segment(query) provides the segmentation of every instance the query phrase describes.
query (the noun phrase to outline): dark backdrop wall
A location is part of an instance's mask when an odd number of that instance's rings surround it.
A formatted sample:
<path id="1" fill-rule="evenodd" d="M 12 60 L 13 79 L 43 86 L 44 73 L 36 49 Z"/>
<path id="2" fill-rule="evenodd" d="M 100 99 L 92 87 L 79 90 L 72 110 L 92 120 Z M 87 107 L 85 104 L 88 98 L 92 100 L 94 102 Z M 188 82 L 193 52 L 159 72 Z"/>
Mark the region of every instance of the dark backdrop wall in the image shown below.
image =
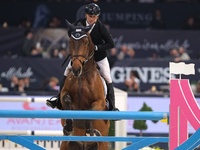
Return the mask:
<path id="1" fill-rule="evenodd" d="M 171 4 L 164 4 L 160 3 L 152 4 L 140 4 L 128 2 L 126 3 L 122 3 L 98 3 L 101 8 L 102 12 L 100 16 L 100 19 L 111 26 L 111 28 L 121 28 L 125 29 L 129 28 L 140 29 L 145 29 L 149 27 L 149 25 L 153 18 L 154 12 L 156 9 L 160 9 L 163 17 L 163 19 L 166 23 L 167 29 L 180 29 L 187 18 L 191 16 L 196 16 L 200 14 L 200 4 L 177 3 Z M 73 22 L 80 18 L 84 18 L 84 8 L 87 3 L 66 3 L 62 2 L 58 3 L 52 2 L 44 3 L 40 2 L 13 2 L 15 3 L 7 2 L 0 2 L 0 14 L 2 14 L 0 18 L 0 23 L 7 22 L 12 25 L 18 25 L 21 19 L 26 18 L 30 18 L 35 28 L 41 27 L 45 27 L 52 16 L 56 16 L 60 18 L 63 22 L 62 23 L 62 27 L 65 27 L 64 19 L 68 19 L 69 21 Z"/>

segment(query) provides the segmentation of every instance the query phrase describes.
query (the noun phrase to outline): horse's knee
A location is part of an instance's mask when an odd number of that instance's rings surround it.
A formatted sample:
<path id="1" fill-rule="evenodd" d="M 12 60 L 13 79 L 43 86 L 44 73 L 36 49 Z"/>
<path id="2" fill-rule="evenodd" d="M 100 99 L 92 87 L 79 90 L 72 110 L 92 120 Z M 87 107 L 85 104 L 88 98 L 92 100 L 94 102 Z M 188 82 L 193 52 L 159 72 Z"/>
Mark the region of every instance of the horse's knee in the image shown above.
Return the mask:
<path id="1" fill-rule="evenodd" d="M 83 143 L 79 141 L 69 141 L 68 145 L 68 149 L 71 150 L 82 150 L 83 148 Z"/>
<path id="2" fill-rule="evenodd" d="M 99 143 L 95 142 L 93 143 L 89 142 L 91 143 L 86 142 L 85 146 L 84 144 L 84 149 L 87 150 L 98 150 L 99 146 Z"/>
<path id="3" fill-rule="evenodd" d="M 70 110 L 71 98 L 69 94 L 68 96 L 67 92 L 62 98 L 63 102 L 65 106 L 66 111 L 67 110 Z"/>

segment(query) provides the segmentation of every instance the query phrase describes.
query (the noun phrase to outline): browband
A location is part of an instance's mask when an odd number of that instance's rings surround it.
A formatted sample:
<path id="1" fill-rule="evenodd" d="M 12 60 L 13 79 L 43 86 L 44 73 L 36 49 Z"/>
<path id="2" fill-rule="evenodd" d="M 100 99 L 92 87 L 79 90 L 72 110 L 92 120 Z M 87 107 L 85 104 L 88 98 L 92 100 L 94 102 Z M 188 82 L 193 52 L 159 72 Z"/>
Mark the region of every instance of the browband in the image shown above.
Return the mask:
<path id="1" fill-rule="evenodd" d="M 82 29 L 77 29 L 71 33 L 71 37 L 76 40 L 79 40 L 84 37 L 87 36 L 86 32 L 82 31 Z"/>

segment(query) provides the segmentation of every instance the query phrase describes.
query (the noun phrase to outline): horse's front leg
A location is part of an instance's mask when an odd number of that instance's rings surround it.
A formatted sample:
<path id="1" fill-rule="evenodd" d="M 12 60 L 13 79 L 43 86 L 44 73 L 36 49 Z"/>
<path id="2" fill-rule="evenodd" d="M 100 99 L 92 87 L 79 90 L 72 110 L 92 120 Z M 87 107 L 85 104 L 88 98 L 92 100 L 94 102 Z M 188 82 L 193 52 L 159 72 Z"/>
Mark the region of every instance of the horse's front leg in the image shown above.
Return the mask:
<path id="1" fill-rule="evenodd" d="M 92 126 L 92 122 L 94 121 L 91 120 L 87 120 L 85 124 L 86 128 L 86 136 L 93 136 L 94 135 L 94 131 Z"/>
<path id="2" fill-rule="evenodd" d="M 88 136 L 101 136 L 100 132 L 98 130 L 94 129 L 93 128 L 93 124 L 92 126 L 93 122 L 92 120 L 87 120 L 85 124 L 86 126 L 86 131 L 85 135 Z M 99 144 L 98 142 L 85 142 L 84 147 L 85 150 L 98 150 Z"/>
<path id="3" fill-rule="evenodd" d="M 85 135 L 88 136 L 101 136 L 101 134 L 97 129 L 93 129 L 93 121 L 91 120 L 87 120 L 85 124 L 86 128 L 86 131 Z"/>
<path id="4" fill-rule="evenodd" d="M 63 131 L 64 135 L 68 136 L 73 134 L 73 125 L 72 127 L 73 120 L 71 119 L 66 119 L 65 121 L 65 125 L 63 127 Z M 71 96 L 70 98 L 69 94 L 65 93 L 63 97 L 62 96 L 62 101 L 63 109 L 66 110 L 70 110 L 71 109 L 70 104 L 71 106 Z"/>
<path id="5" fill-rule="evenodd" d="M 92 137 L 93 136 L 101 136 L 101 132 L 94 127 L 94 122 L 97 120 L 92 121 L 92 120 L 88 121 L 86 123 L 86 133 L 90 133 Z M 105 111 L 106 109 L 106 104 L 104 100 L 100 99 L 101 100 L 98 100 L 92 103 L 92 106 L 90 110 L 93 111 Z M 94 128 L 96 129 L 93 129 Z"/>

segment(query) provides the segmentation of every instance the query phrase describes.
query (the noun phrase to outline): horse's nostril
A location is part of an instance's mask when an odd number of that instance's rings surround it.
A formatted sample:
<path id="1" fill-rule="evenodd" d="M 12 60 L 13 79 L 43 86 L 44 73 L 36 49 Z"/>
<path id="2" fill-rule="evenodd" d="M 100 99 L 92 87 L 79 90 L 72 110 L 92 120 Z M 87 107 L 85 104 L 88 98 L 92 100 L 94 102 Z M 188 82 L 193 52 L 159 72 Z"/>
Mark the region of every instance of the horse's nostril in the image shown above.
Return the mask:
<path id="1" fill-rule="evenodd" d="M 73 72 L 76 77 L 80 76 L 81 74 L 81 68 L 77 68 L 79 69 L 73 69 Z"/>

